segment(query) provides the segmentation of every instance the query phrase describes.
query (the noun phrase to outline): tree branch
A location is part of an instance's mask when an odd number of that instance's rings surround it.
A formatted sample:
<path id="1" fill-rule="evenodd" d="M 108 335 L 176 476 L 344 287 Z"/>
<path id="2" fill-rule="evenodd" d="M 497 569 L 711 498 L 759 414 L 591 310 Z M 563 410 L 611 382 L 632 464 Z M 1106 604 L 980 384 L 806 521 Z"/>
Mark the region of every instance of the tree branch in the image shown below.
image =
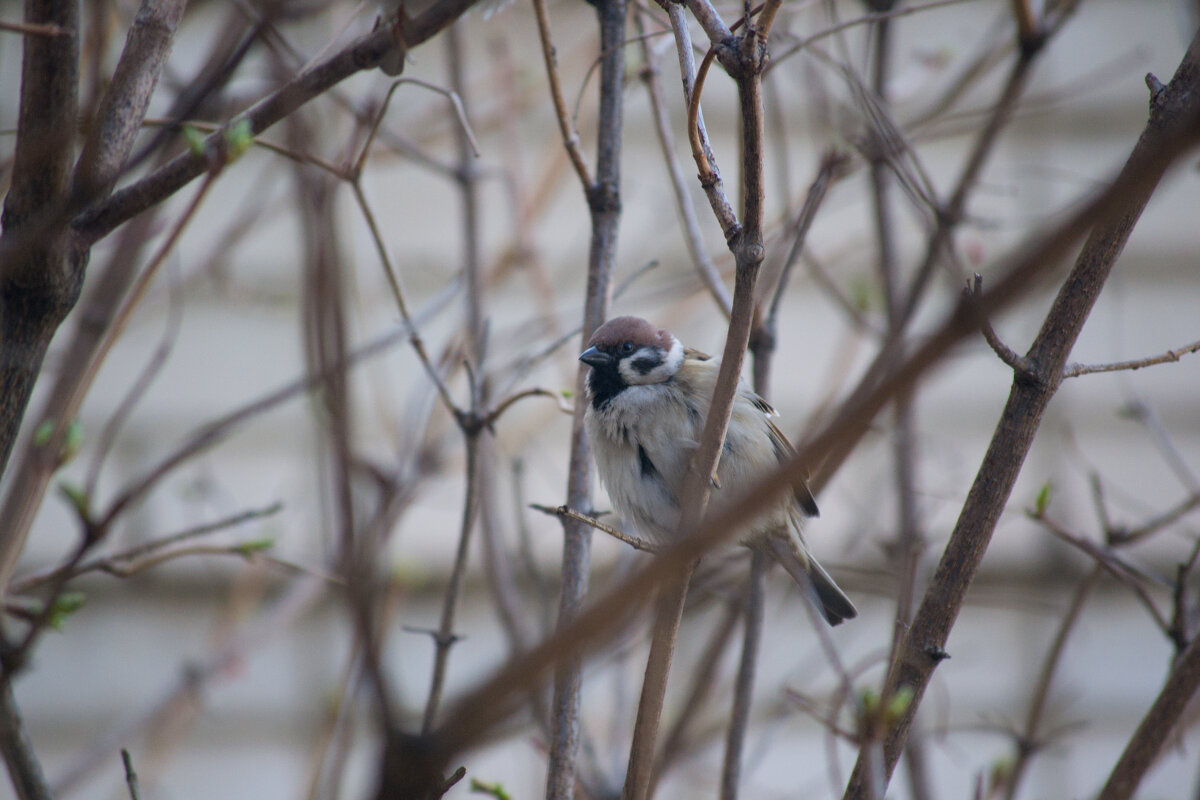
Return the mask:
<path id="1" fill-rule="evenodd" d="M 253 135 L 259 134 L 306 103 L 357 72 L 377 67 L 394 46 L 391 27 L 384 26 L 361 37 L 327 59 L 303 70 L 286 84 L 228 122 L 231 127 L 244 120 L 248 121 Z M 206 170 L 206 156 L 189 151 L 177 157 L 142 179 L 114 193 L 110 197 L 81 213 L 72 222 L 77 238 L 86 246 L 102 238 L 122 223 L 169 197 Z M 434 36 L 468 10 L 477 0 L 445 0 L 431 6 L 424 14 L 405 23 L 403 28 L 405 45 L 412 48 Z M 219 133 L 205 139 L 205 150 L 217 146 Z"/>
<path id="2" fill-rule="evenodd" d="M 1104 209 L 1053 304 L 1027 356 L 1034 365 L 1037 380 L 1016 378 L 1000 421 L 933 578 L 887 678 L 883 695 L 890 695 L 903 685 L 913 690 L 913 700 L 882 741 L 883 776 L 886 781 L 895 766 L 922 695 L 938 663 L 945 657 L 945 643 L 1040 423 L 1041 416 L 1059 384 L 1066 358 L 1128 236 L 1171 160 L 1200 134 L 1200 38 L 1197 34 L 1169 87 L 1155 98 L 1148 123 L 1114 185 L 1130 185 L 1117 202 Z M 867 797 L 872 773 L 870 751 L 875 745 L 868 743 L 861 751 L 844 798 L 854 800 Z"/>
<path id="3" fill-rule="evenodd" d="M 597 0 L 594 4 L 599 28 L 600 80 L 595 182 L 583 186 L 591 218 L 591 234 L 583 315 L 582 342 L 586 342 L 608 316 L 612 276 L 617 254 L 617 237 L 621 211 L 620 176 L 623 118 L 624 72 L 625 0 Z M 580 738 L 580 699 L 582 658 L 574 654 L 557 663 L 551 709 L 551 734 L 546 793 L 547 800 L 570 800 L 574 797 L 577 755 Z M 572 627 L 588 593 L 591 545 L 591 531 L 578 521 L 563 520 L 564 537 L 557 632 Z M 586 409 L 584 383 L 585 367 L 580 365 L 576 373 L 575 396 L 581 399 L 575 405 L 569 461 L 566 505 L 571 508 L 591 508 L 591 455 L 583 425 L 583 416 Z"/>
<path id="4" fill-rule="evenodd" d="M 1162 689 L 1130 740 L 1096 800 L 1126 800 L 1132 796 L 1146 773 L 1157 759 L 1163 747 L 1200 685 L 1200 636 L 1194 638 L 1180 658 L 1176 660 Z"/>

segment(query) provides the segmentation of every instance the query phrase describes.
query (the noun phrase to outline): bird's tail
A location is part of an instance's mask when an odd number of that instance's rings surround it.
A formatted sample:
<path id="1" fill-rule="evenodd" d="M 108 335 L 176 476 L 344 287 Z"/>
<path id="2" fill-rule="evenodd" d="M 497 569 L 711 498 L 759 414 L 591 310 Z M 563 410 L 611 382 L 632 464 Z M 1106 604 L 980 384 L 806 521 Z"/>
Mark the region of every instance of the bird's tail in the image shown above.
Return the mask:
<path id="1" fill-rule="evenodd" d="M 830 625 L 837 625 L 846 620 L 857 616 L 857 610 L 851 601 L 816 560 L 806 553 L 797 553 L 797 546 L 783 537 L 768 536 L 765 541 L 768 552 L 812 598 Z"/>

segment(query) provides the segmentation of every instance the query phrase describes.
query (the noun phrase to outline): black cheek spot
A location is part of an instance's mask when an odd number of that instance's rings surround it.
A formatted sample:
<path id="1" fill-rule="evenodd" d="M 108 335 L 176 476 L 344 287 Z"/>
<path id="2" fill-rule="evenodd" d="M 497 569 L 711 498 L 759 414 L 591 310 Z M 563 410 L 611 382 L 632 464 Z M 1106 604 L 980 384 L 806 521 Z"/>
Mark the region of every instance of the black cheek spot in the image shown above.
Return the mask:
<path id="1" fill-rule="evenodd" d="M 656 355 L 652 356 L 645 356 L 634 359 L 631 363 L 632 368 L 641 375 L 645 375 L 662 364 L 663 360 L 661 356 Z"/>

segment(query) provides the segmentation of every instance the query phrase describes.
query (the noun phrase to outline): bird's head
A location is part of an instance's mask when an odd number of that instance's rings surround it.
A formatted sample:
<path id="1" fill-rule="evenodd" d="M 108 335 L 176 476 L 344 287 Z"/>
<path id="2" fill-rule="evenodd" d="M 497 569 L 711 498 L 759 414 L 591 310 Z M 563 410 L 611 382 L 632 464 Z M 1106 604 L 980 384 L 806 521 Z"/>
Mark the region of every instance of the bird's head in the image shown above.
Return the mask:
<path id="1" fill-rule="evenodd" d="M 588 347 L 578 358 L 592 367 L 591 385 L 604 384 L 612 391 L 629 386 L 661 383 L 671 379 L 680 368 L 684 357 L 682 345 L 669 331 L 654 326 L 642 318 L 630 316 L 621 316 L 609 320 L 595 331 L 588 343 Z"/>

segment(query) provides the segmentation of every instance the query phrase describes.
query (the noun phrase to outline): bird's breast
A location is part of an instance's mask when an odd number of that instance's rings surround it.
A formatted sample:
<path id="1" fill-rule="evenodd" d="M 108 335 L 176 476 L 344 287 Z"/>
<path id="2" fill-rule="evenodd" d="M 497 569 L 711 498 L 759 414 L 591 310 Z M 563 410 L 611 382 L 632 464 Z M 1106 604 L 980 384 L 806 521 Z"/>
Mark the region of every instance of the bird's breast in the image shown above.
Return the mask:
<path id="1" fill-rule="evenodd" d="M 585 422 L 600 478 L 617 512 L 634 533 L 660 541 L 677 527 L 679 515 L 679 494 L 688 462 L 695 447 L 696 430 L 684 396 L 668 384 L 628 387 L 600 409 L 589 407 L 585 415 Z"/>

